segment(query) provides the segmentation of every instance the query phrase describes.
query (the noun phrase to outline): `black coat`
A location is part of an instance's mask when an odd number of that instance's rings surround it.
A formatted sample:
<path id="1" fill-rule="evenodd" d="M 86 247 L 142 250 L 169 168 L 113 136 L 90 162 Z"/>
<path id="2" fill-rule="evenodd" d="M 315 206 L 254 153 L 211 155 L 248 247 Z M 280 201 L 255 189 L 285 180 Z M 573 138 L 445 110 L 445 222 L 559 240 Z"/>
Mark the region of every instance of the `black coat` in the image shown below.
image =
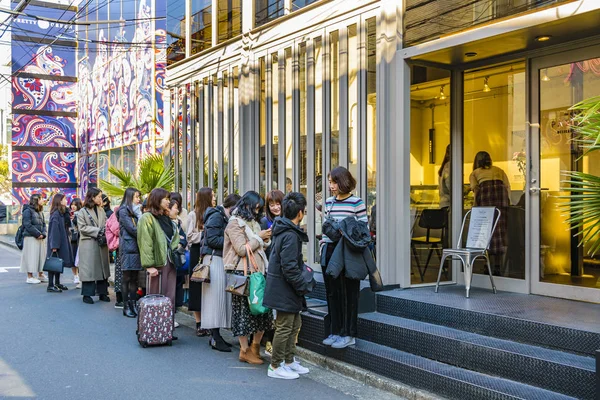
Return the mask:
<path id="1" fill-rule="evenodd" d="M 37 238 L 42 235 L 47 236 L 47 229 L 44 216 L 42 212 L 38 212 L 33 209 L 30 205 L 24 205 L 22 213 L 22 222 L 24 229 L 24 236 L 28 236 L 32 237 Z"/>
<path id="2" fill-rule="evenodd" d="M 117 212 L 117 218 L 119 222 L 119 254 L 121 258 L 121 269 L 124 271 L 141 270 L 142 268 L 139 248 L 137 242 L 137 229 L 138 219 L 135 213 L 134 213 L 125 206 L 122 206 Z"/>
<path id="3" fill-rule="evenodd" d="M 326 273 L 336 279 L 343 271 L 346 278 L 356 280 L 363 280 L 370 274 L 374 274 L 377 270 L 376 265 L 371 252 L 368 246 L 371 242 L 370 232 L 367 224 L 352 217 L 347 217 L 339 223 L 339 227 L 342 234 L 342 239 L 338 242 L 329 262 Z"/>
<path id="4" fill-rule="evenodd" d="M 218 206 L 213 208 L 208 208 L 205 212 L 203 217 L 204 223 L 204 230 L 201 251 L 201 255 L 213 254 L 216 256 L 223 257 L 224 237 L 224 233 L 229 219 L 226 214 L 222 206 Z"/>
<path id="5" fill-rule="evenodd" d="M 277 218 L 273 226 L 272 250 L 268 268 L 266 286 L 263 305 L 274 310 L 291 313 L 297 313 L 302 311 L 305 301 L 304 296 L 309 290 L 310 282 L 306 281 L 302 274 L 304 264 L 302 252 L 302 242 L 308 242 L 308 235 L 287 218 Z"/>
<path id="6" fill-rule="evenodd" d="M 52 256 L 52 249 L 58 249 L 57 254 L 63 261 L 64 268 L 70 268 L 74 267 L 74 259 L 69 236 L 65 224 L 64 214 L 57 210 L 56 210 L 51 214 L 48 226 L 47 253 L 47 257 Z"/>

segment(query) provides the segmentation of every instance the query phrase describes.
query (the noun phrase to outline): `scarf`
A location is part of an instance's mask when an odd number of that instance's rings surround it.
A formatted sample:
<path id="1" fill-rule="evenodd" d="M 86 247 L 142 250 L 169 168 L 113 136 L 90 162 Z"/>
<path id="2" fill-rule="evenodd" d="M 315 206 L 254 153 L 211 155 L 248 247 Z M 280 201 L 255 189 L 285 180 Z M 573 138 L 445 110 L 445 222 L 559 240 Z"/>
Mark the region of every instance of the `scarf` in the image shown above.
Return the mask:
<path id="1" fill-rule="evenodd" d="M 155 217 L 158 221 L 161 227 L 167 238 L 172 239 L 174 235 L 174 229 L 172 221 L 167 215 L 162 215 L 158 217 Z"/>

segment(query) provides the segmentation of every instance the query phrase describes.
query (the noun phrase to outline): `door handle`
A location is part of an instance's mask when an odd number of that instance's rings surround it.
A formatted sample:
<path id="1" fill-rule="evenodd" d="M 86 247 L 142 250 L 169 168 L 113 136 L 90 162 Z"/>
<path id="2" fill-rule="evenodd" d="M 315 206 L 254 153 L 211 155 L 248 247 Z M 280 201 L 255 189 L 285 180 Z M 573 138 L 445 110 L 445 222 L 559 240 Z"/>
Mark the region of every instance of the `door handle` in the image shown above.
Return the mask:
<path id="1" fill-rule="evenodd" d="M 529 190 L 531 194 L 539 193 L 541 191 L 545 191 L 549 190 L 549 188 L 545 188 L 531 187 Z"/>

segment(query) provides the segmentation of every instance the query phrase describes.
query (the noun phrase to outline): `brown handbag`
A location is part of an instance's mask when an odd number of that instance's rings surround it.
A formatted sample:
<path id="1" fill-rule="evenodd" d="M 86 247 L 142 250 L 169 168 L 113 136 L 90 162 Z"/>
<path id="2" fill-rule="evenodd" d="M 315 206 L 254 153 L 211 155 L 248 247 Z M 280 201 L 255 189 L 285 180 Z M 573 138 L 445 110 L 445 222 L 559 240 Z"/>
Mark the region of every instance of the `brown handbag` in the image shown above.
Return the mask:
<path id="1" fill-rule="evenodd" d="M 210 283 L 210 266 L 213 259 L 214 251 L 213 249 L 213 254 L 211 254 L 208 264 L 203 264 L 203 257 L 201 257 L 197 265 L 193 269 L 190 279 L 191 282 L 200 283 Z"/>
<path id="2" fill-rule="evenodd" d="M 258 273 L 258 269 L 254 255 L 249 244 L 250 243 L 246 243 L 246 248 L 247 254 L 244 258 L 244 275 L 240 276 L 235 274 L 227 274 L 227 283 L 225 291 L 239 296 L 247 297 L 249 296 L 248 267 L 248 260 L 249 258 L 253 268 Z"/>

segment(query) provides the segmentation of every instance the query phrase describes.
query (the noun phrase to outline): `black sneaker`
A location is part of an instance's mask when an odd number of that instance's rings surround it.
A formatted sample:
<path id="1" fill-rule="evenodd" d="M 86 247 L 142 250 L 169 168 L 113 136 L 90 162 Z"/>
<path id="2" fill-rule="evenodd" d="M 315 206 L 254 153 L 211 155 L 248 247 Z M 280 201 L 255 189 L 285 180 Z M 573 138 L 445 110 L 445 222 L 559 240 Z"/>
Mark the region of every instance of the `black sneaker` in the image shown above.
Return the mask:
<path id="1" fill-rule="evenodd" d="M 56 284 L 58 285 L 54 285 L 57 287 L 63 291 L 64 291 L 68 290 L 68 286 L 67 288 L 66 286 L 61 284 Z"/>
<path id="2" fill-rule="evenodd" d="M 110 302 L 110 299 L 108 295 L 99 295 L 99 300 L 105 302 Z"/>
<path id="3" fill-rule="evenodd" d="M 121 301 L 122 302 L 116 302 L 114 308 L 119 309 L 123 309 L 124 305 L 125 304 Z"/>
<path id="4" fill-rule="evenodd" d="M 62 291 L 59 287 L 55 286 L 51 286 L 53 287 L 47 287 L 47 292 L 52 293 L 61 293 Z"/>
<path id="5" fill-rule="evenodd" d="M 89 296 L 83 296 L 83 302 L 87 304 L 94 304 L 94 300 Z"/>

